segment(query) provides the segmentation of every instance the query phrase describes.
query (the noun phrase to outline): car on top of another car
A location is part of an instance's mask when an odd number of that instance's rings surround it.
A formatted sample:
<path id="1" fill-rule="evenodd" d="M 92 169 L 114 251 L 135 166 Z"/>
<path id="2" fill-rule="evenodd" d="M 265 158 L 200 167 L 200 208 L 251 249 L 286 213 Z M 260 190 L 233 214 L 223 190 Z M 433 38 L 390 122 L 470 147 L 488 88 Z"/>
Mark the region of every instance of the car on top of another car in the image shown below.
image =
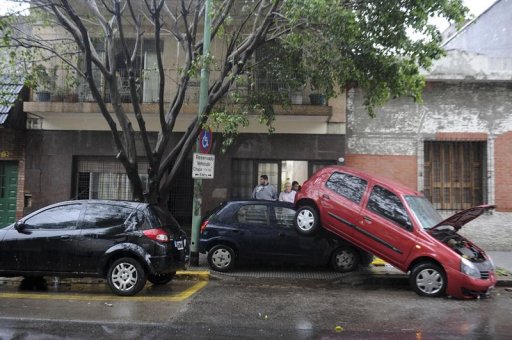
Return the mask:
<path id="1" fill-rule="evenodd" d="M 222 203 L 208 214 L 202 225 L 199 243 L 199 249 L 201 253 L 207 253 L 208 262 L 211 268 L 217 271 L 226 272 L 238 265 L 253 263 L 269 265 L 279 264 L 325 266 L 329 265 L 335 270 L 341 272 L 347 272 L 355 270 L 359 265 L 366 266 L 372 262 L 373 256 L 350 244 L 327 230 L 323 230 L 311 237 L 302 235 L 295 230 L 293 224 L 295 213 L 293 205 L 285 202 L 258 200 L 235 200 Z"/>
<path id="2" fill-rule="evenodd" d="M 297 211 L 294 220 L 295 229 L 304 235 L 313 235 L 321 229 L 326 229 L 336 234 L 351 244 L 377 256 L 401 270 L 408 273 L 411 286 L 416 293 L 423 296 L 440 296 L 445 294 L 458 298 L 470 298 L 488 294 L 496 283 L 495 267 L 490 257 L 480 248 L 457 232 L 462 226 L 495 206 L 489 205 L 482 205 L 462 211 L 448 218 L 444 219 L 423 194 L 395 182 L 344 166 L 329 166 L 318 171 L 303 184 L 295 199 Z"/>

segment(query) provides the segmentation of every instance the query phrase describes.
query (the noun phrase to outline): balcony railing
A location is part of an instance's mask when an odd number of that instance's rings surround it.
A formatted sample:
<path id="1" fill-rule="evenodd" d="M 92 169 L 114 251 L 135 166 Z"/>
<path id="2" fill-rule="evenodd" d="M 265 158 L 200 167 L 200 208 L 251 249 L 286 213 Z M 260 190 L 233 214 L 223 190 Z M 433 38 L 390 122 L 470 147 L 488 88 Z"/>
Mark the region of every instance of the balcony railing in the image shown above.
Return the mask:
<path id="1" fill-rule="evenodd" d="M 275 84 L 260 82 L 258 85 L 258 90 L 268 85 L 264 92 L 269 93 L 275 92 L 275 96 L 270 96 L 268 100 L 276 104 L 284 100 L 288 100 L 291 105 L 325 105 L 325 99 L 314 94 L 310 95 L 304 90 L 291 90 L 288 88 L 280 87 Z M 64 93 L 56 91 L 37 91 L 34 100 L 39 101 L 68 102 L 96 102 L 88 85 L 85 81 L 80 81 L 74 90 L 67 91 Z M 157 74 L 152 70 L 140 70 L 136 75 L 136 86 L 137 96 L 139 103 L 154 103 L 158 102 L 158 81 Z M 132 100 L 127 72 L 123 71 L 118 79 L 118 86 L 121 103 L 130 103 Z M 235 96 L 238 98 L 236 103 L 244 103 L 251 94 L 251 89 L 245 86 L 235 86 L 226 97 L 226 101 L 234 101 Z M 184 104 L 197 104 L 199 101 L 199 80 L 191 80 L 188 85 L 187 91 L 184 100 Z M 102 80 L 97 83 L 97 87 L 101 90 L 107 103 L 111 103 L 110 94 Z"/>

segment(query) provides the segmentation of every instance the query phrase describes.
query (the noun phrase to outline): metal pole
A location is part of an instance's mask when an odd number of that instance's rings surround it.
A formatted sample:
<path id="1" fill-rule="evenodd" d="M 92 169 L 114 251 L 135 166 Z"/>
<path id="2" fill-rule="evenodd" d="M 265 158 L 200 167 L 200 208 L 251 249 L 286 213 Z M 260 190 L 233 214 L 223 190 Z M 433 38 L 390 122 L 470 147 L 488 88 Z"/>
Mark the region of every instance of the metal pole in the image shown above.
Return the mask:
<path id="1" fill-rule="evenodd" d="M 204 12 L 205 19 L 204 24 L 203 47 L 203 60 L 200 78 L 200 86 L 199 101 L 198 118 L 201 119 L 201 117 L 204 113 L 208 100 L 209 78 L 209 68 L 208 59 L 210 47 L 210 40 L 211 22 L 209 14 L 210 6 L 210 0 L 206 0 Z M 199 257 L 198 246 L 201 218 L 202 196 L 202 179 L 194 179 L 193 205 L 192 218 L 192 226 L 190 252 L 190 266 L 199 266 Z M 199 152 L 199 142 L 196 140 L 196 152 Z"/>

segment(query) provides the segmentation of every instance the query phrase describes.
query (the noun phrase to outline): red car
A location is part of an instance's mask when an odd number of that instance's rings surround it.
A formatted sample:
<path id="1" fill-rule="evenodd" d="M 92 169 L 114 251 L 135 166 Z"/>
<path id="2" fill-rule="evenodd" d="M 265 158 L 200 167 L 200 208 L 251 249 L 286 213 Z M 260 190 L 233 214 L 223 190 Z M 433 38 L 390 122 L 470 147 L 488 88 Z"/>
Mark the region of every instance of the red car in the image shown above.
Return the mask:
<path id="1" fill-rule="evenodd" d="M 458 213 L 444 220 L 428 200 L 421 193 L 388 180 L 379 178 L 351 168 L 340 166 L 325 167 L 316 173 L 303 184 L 295 199 L 297 210 L 294 222 L 298 232 L 307 235 L 313 234 L 322 226 L 355 245 L 383 259 L 397 268 L 410 274 L 410 284 L 415 292 L 423 296 L 440 296 L 445 294 L 458 298 L 469 298 L 487 294 L 496 285 L 495 267 L 489 256 L 481 249 L 470 241 L 457 233 L 462 226 L 495 206 L 489 205 L 478 206 Z"/>

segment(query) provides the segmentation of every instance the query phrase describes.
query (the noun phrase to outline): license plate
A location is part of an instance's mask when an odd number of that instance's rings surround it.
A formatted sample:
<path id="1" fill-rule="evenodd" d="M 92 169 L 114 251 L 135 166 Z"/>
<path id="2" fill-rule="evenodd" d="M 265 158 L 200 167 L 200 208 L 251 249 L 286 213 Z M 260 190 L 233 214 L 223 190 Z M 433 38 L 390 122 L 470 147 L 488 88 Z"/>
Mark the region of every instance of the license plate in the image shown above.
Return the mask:
<path id="1" fill-rule="evenodd" d="M 183 250 L 184 248 L 183 241 L 175 241 L 175 247 L 179 250 Z"/>

